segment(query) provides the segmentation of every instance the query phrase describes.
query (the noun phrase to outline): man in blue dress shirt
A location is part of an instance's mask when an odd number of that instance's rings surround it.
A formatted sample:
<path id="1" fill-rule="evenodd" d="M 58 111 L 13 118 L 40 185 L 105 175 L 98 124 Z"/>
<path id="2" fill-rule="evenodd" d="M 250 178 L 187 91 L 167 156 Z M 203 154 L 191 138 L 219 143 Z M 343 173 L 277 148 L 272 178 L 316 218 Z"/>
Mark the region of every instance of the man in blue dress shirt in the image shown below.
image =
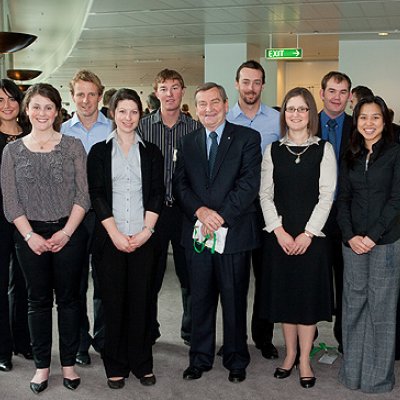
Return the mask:
<path id="1" fill-rule="evenodd" d="M 107 118 L 99 111 L 98 107 L 103 95 L 104 87 L 97 75 L 90 71 L 86 70 L 79 70 L 70 82 L 70 89 L 71 95 L 76 107 L 76 111 L 73 117 L 69 120 L 63 123 L 61 130 L 63 134 L 79 138 L 82 142 L 87 153 L 89 152 L 92 146 L 98 142 L 105 140 L 112 130 L 112 121 Z M 86 295 L 88 284 L 89 262 L 91 241 L 94 230 L 95 218 L 94 210 L 90 210 L 87 214 L 83 222 L 88 234 L 87 256 L 82 269 L 81 287 L 80 291 L 81 295 L 81 325 L 80 346 L 77 354 L 76 361 L 78 365 L 89 365 L 91 361 L 88 351 L 91 344 L 97 352 L 101 352 L 104 342 L 104 331 L 103 312 L 95 270 L 92 270 L 94 291 L 93 295 L 94 311 L 94 316 L 93 339 L 89 332 L 90 328 L 87 314 Z"/>
<path id="2" fill-rule="evenodd" d="M 243 63 L 237 70 L 235 86 L 239 93 L 239 100 L 230 110 L 227 116 L 227 121 L 240 125 L 252 128 L 259 132 L 261 136 L 261 148 L 263 154 L 267 145 L 279 139 L 280 138 L 279 113 L 261 102 L 261 94 L 265 84 L 265 72 L 263 68 L 257 61 L 250 60 Z M 278 351 L 272 343 L 274 324 L 267 321 L 260 319 L 258 315 L 259 303 L 258 304 L 260 275 L 262 267 L 262 249 L 260 247 L 252 251 L 252 262 L 255 280 L 255 293 L 252 320 L 252 338 L 257 348 L 260 349 L 263 356 L 268 359 L 274 359 L 278 357 Z M 258 213 L 258 218 L 260 225 L 260 231 L 265 226 L 261 209 L 259 206 Z"/>

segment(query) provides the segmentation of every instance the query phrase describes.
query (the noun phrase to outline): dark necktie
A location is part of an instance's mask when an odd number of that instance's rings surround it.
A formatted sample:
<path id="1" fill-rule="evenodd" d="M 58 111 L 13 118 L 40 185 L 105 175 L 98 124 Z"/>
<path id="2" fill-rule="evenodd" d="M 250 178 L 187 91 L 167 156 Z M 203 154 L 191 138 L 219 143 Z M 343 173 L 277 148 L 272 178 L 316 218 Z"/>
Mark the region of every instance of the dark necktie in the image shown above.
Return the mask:
<path id="1" fill-rule="evenodd" d="M 209 172 L 210 178 L 212 177 L 213 171 L 214 166 L 218 149 L 217 134 L 216 132 L 211 132 L 209 136 L 210 136 L 211 140 L 211 145 L 210 147 L 208 160 Z"/>
<path id="2" fill-rule="evenodd" d="M 327 123 L 328 129 L 328 140 L 332 145 L 336 154 L 337 149 L 336 134 L 336 128 L 338 125 L 336 121 L 332 119 L 329 119 Z"/>

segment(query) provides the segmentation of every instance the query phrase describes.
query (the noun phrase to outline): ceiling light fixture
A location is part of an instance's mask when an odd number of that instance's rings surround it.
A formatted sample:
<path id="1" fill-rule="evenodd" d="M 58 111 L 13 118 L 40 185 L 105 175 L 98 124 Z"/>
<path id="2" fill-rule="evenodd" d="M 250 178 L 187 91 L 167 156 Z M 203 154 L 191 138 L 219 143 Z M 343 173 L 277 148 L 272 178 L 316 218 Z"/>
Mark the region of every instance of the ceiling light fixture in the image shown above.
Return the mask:
<path id="1" fill-rule="evenodd" d="M 29 34 L 14 32 L 0 32 L 0 53 L 12 53 L 23 49 L 27 47 L 34 42 L 37 38 L 37 36 Z"/>
<path id="2" fill-rule="evenodd" d="M 23 69 L 9 69 L 8 68 L 7 73 L 8 78 L 15 80 L 24 81 L 33 79 L 39 76 L 39 75 L 43 72 L 39 70 Z"/>

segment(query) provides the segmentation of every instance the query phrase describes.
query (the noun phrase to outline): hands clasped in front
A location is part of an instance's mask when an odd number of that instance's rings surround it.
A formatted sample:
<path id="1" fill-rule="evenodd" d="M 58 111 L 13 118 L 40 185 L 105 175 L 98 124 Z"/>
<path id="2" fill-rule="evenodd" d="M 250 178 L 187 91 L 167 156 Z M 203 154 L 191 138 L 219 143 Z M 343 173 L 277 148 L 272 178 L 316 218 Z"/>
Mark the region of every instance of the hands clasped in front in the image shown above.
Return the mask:
<path id="1" fill-rule="evenodd" d="M 357 235 L 352 238 L 348 242 L 351 248 L 355 253 L 359 255 L 367 253 L 371 251 L 372 249 L 376 244 L 375 242 L 371 240 L 368 236 L 361 236 Z"/>
<path id="2" fill-rule="evenodd" d="M 151 236 L 151 232 L 147 229 L 143 229 L 142 231 L 136 234 L 131 236 L 123 234 L 119 231 L 112 236 L 111 239 L 116 248 L 122 252 L 131 253 L 144 244 L 148 241 Z"/>
<path id="3" fill-rule="evenodd" d="M 33 231 L 32 236 L 27 243 L 31 249 L 35 254 L 40 255 L 46 252 L 51 252 L 56 253 L 60 251 L 66 245 L 70 238 L 67 234 L 61 230 L 54 233 L 51 238 L 47 239 L 44 238 L 40 235 L 34 232 Z"/>
<path id="4" fill-rule="evenodd" d="M 222 216 L 217 213 L 216 211 L 204 206 L 196 210 L 196 215 L 199 221 L 203 224 L 202 228 L 202 232 L 203 236 L 210 235 L 212 236 L 214 232 L 218 230 L 225 222 Z"/>
<path id="5" fill-rule="evenodd" d="M 274 232 L 279 244 L 283 250 L 287 255 L 300 255 L 304 254 L 307 250 L 312 241 L 311 237 L 308 236 L 304 233 L 299 234 L 295 239 L 290 234 L 286 232 L 282 226 L 275 229 Z"/>

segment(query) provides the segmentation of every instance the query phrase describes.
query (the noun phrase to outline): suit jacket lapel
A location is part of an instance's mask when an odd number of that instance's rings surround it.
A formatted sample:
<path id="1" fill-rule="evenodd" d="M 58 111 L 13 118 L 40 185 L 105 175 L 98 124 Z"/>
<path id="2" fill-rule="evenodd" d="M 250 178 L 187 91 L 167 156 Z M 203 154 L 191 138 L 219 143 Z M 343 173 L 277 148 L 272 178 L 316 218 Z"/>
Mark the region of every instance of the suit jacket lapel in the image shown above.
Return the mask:
<path id="1" fill-rule="evenodd" d="M 207 155 L 206 136 L 205 129 L 203 128 L 198 131 L 198 133 L 195 138 L 195 141 L 198 148 L 202 164 L 205 171 L 205 174 L 208 175 L 208 159 Z"/>
<path id="2" fill-rule="evenodd" d="M 231 125 L 227 121 L 219 144 L 214 169 L 213 177 L 215 178 L 227 153 L 230 146 L 234 137 L 233 136 L 233 131 Z"/>

